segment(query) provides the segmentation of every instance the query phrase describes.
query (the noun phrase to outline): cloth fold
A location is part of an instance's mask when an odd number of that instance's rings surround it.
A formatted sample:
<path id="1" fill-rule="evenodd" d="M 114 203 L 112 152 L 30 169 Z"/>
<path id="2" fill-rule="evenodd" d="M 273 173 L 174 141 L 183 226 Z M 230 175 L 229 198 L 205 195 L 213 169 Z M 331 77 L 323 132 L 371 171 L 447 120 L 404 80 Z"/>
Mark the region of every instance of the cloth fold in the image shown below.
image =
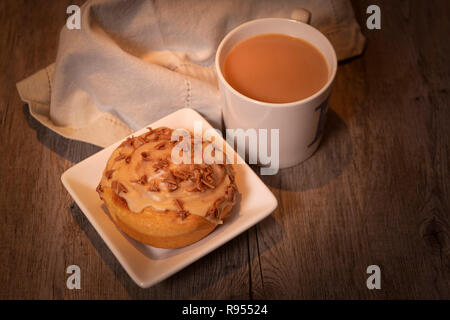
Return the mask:
<path id="1" fill-rule="evenodd" d="M 176 0 L 168 1 L 90 0 L 81 7 L 81 30 L 70 30 L 64 26 L 61 31 L 56 62 L 18 83 L 17 86 L 21 99 L 29 104 L 31 114 L 40 122 L 64 137 L 87 142 L 104 147 L 140 128 L 180 108 L 189 107 L 199 111 L 215 127 L 221 127 L 221 101 L 214 66 L 214 58 L 217 47 L 221 40 L 230 30 L 244 22 L 258 18 L 273 17 L 295 18 L 297 8 L 304 8 L 312 13 L 311 25 L 319 29 L 329 38 L 336 50 L 339 60 L 360 54 L 363 50 L 364 40 L 348 0 L 290 0 L 272 1 L 268 0 L 196 1 Z"/>

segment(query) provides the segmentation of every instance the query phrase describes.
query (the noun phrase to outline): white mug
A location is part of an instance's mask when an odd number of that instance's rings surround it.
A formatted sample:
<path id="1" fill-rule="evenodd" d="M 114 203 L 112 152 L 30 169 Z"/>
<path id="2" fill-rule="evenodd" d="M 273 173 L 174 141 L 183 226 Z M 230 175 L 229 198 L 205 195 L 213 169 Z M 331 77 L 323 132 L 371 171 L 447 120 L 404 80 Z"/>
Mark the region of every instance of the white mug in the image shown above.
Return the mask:
<path id="1" fill-rule="evenodd" d="M 223 102 L 223 118 L 227 129 L 279 129 L 279 168 L 285 168 L 293 166 L 309 158 L 319 146 L 321 138 L 327 110 L 327 104 L 337 69 L 337 60 L 335 50 L 327 38 L 316 29 L 305 23 L 290 19 L 276 18 L 266 18 L 250 21 L 237 27 L 227 34 L 221 42 L 216 53 L 215 62 L 219 86 Z M 225 79 L 222 71 L 227 54 L 236 44 L 250 37 L 266 33 L 281 33 L 302 39 L 313 45 L 323 54 L 328 66 L 328 80 L 324 87 L 310 97 L 298 101 L 287 103 L 270 103 L 258 101 L 243 95 L 234 89 Z"/>

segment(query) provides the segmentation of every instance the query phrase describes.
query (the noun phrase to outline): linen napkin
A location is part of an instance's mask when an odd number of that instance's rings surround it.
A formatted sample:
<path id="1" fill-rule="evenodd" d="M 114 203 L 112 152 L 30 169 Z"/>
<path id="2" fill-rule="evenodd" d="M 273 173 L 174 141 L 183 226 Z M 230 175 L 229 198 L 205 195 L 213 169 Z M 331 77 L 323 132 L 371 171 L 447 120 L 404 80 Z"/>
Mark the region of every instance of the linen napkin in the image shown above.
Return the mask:
<path id="1" fill-rule="evenodd" d="M 221 101 L 214 66 L 214 56 L 221 39 L 233 28 L 247 21 L 259 18 L 272 17 L 296 18 L 299 8 L 304 8 L 312 14 L 311 25 L 323 32 L 333 44 L 340 60 L 362 53 L 364 40 L 348 0 L 286 0 L 276 1 L 262 0 L 198 1 L 174 0 L 168 1 L 90 0 L 81 7 L 81 28 L 71 30 L 64 26 L 61 31 L 56 62 L 16 84 L 22 100 L 29 105 L 31 115 L 50 129 L 67 138 L 83 141 L 104 147 L 109 145 L 138 129 L 181 108 L 187 107 L 195 109 L 216 127 L 221 128 Z"/>

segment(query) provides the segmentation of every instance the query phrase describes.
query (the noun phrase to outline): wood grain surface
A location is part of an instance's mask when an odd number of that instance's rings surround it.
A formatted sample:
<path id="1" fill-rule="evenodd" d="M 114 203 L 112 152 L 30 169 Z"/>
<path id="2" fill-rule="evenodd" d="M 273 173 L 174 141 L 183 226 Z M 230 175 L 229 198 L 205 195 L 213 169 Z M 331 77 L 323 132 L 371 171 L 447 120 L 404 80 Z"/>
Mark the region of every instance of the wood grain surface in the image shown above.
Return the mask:
<path id="1" fill-rule="evenodd" d="M 278 198 L 279 206 L 272 215 L 248 231 L 166 280 L 148 289 L 141 289 L 131 280 L 61 184 L 60 176 L 66 169 L 100 149 L 95 146 L 62 138 L 34 120 L 18 96 L 15 83 L 53 62 L 56 54 L 59 31 L 65 23 L 67 5 L 83 3 L 75 0 L 47 1 L 22 1 L 4 0 L 0 4 L 0 299 L 325 299 L 450 299 L 450 150 L 449 59 L 450 1 L 352 1 L 357 18 L 367 39 L 367 46 L 363 55 L 340 63 L 322 145 L 313 157 L 298 166 L 282 170 L 278 175 L 261 177 Z M 382 30 L 368 30 L 365 26 L 367 5 L 378 3 L 382 12 Z M 81 267 L 81 290 L 66 289 L 66 267 L 73 263 Z M 368 290 L 366 267 L 375 264 L 381 267 L 381 290 Z"/>

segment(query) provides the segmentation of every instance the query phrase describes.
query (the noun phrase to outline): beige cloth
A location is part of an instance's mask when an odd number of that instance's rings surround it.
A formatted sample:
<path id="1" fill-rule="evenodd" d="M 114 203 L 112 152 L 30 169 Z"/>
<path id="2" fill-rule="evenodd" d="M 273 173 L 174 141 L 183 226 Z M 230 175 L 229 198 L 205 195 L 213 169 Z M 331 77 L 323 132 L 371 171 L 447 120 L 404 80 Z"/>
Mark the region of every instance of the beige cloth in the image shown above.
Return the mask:
<path id="1" fill-rule="evenodd" d="M 312 13 L 311 24 L 323 32 L 334 45 L 339 59 L 347 58 L 362 53 L 364 40 L 348 0 L 273 0 L 197 1 L 176 0 L 168 1 L 91 0 L 81 7 L 81 30 L 69 30 L 65 25 L 61 32 L 56 62 L 22 81 L 17 86 L 21 99 L 29 104 L 31 114 L 44 125 L 65 137 L 92 143 L 101 146 L 106 146 L 142 127 L 180 108 L 187 107 L 196 109 L 216 127 L 221 127 L 221 103 L 214 66 L 214 55 L 219 43 L 226 33 L 243 22 L 258 18 L 269 17 L 295 18 L 296 9 L 305 8 Z"/>

